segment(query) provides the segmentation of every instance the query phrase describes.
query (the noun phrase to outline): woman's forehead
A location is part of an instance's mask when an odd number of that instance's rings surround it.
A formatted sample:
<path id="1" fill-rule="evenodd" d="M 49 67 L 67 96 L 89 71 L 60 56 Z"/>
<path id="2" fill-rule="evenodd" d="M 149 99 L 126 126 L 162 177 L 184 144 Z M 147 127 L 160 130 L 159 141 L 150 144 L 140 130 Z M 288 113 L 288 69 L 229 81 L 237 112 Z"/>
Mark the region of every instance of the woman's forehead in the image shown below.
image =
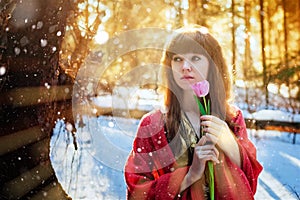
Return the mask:
<path id="1" fill-rule="evenodd" d="M 185 58 L 186 57 L 199 56 L 203 57 L 202 56 L 206 57 L 207 56 L 201 53 L 199 53 L 187 52 L 187 53 L 173 54 L 173 56 L 177 56 L 184 57 Z"/>
<path id="2" fill-rule="evenodd" d="M 190 37 L 185 36 L 181 36 L 183 37 L 176 38 L 173 40 L 169 46 L 168 51 L 173 54 L 177 54 L 194 53 L 203 54 L 207 54 L 206 51 L 201 44 L 197 41 Z"/>

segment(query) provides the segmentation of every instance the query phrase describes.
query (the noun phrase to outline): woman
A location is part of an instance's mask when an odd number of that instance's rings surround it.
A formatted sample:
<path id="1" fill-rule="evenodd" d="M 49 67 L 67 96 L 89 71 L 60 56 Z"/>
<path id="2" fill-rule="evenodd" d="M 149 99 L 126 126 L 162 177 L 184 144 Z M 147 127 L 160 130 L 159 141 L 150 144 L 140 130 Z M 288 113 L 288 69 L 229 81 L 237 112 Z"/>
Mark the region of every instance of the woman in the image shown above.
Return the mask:
<path id="1" fill-rule="evenodd" d="M 214 162 L 214 199 L 253 199 L 256 191 L 258 176 L 262 169 L 256 158 L 256 149 L 247 136 L 245 123 L 241 111 L 229 103 L 230 98 L 231 82 L 228 68 L 223 57 L 220 45 L 204 27 L 193 26 L 177 30 L 167 46 L 162 59 L 163 66 L 162 71 L 163 83 L 165 87 L 165 101 L 166 112 L 155 110 L 145 115 L 141 120 L 133 146 L 125 167 L 125 177 L 127 185 L 127 199 L 209 199 L 209 174 L 206 166 L 208 162 Z M 211 101 L 212 115 L 200 115 L 191 85 L 206 79 L 210 85 L 209 97 Z M 206 133 L 201 138 L 201 132 Z"/>

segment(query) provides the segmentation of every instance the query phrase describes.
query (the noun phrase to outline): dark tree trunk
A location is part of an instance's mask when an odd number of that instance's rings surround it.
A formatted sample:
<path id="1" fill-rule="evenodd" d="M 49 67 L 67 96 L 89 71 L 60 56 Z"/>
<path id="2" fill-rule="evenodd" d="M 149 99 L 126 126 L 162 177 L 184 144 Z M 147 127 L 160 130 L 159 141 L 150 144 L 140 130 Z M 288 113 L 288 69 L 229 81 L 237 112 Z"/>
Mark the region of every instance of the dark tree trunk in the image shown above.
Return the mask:
<path id="1" fill-rule="evenodd" d="M 71 82 L 59 67 L 59 52 L 64 32 L 66 16 L 68 12 L 68 1 L 58 0 L 47 0 L 43 1 L 33 0 L 19 1 L 14 5 L 15 0 L 10 2 L 12 6 L 16 5 L 7 24 L 5 24 L 4 34 L 1 29 L 1 42 L 2 44 L 0 61 L 3 72 L 0 77 L 1 81 L 0 89 L 1 93 L 0 100 L 0 193 L 0 199 L 24 199 L 35 198 L 39 199 L 43 198 L 52 199 L 67 199 L 66 195 L 59 184 L 51 165 L 49 155 L 49 143 L 52 130 L 54 125 L 54 121 L 57 117 L 57 110 L 64 108 L 65 116 L 70 115 L 71 105 L 71 91 L 65 94 L 60 92 L 68 87 Z"/>

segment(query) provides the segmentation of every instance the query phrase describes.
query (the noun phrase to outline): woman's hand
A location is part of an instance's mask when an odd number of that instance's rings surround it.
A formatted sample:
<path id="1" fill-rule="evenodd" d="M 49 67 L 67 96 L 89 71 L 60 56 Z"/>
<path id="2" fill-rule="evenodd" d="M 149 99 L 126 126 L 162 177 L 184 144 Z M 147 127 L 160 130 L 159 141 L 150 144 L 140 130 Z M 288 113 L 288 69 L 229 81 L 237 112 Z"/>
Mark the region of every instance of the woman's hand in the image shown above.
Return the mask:
<path id="1" fill-rule="evenodd" d="M 216 142 L 220 145 L 221 142 L 222 144 L 222 139 L 226 138 L 227 137 L 232 136 L 232 133 L 228 126 L 226 122 L 212 115 L 204 115 L 200 117 L 201 121 L 201 125 L 203 128 L 204 133 L 209 133 L 213 135 L 217 138 L 218 142 Z M 224 136 L 226 137 L 223 137 Z"/>
<path id="2" fill-rule="evenodd" d="M 181 191 L 185 190 L 188 187 L 200 179 L 201 179 L 204 173 L 207 161 L 212 161 L 216 163 L 219 163 L 218 156 L 219 156 L 219 152 L 216 147 L 217 138 L 211 134 L 207 134 L 201 138 L 194 148 L 193 161 L 185 178 L 182 183 L 181 187 Z"/>
<path id="3" fill-rule="evenodd" d="M 219 163 L 218 156 L 219 156 L 219 152 L 216 147 L 217 139 L 216 137 L 210 134 L 206 134 L 206 135 L 202 137 L 195 147 L 194 150 L 193 160 L 192 164 L 190 168 L 191 173 L 195 178 L 200 179 L 202 176 L 204 172 L 207 160 L 208 161 L 212 161 L 216 163 Z"/>
<path id="4" fill-rule="evenodd" d="M 216 143 L 225 153 L 229 158 L 239 166 L 240 166 L 241 161 L 239 149 L 238 145 L 235 139 L 234 135 L 228 126 L 226 122 L 222 120 L 217 117 L 210 115 L 204 115 L 200 117 L 201 121 L 201 126 L 205 127 L 203 129 L 204 133 L 213 135 L 216 139 Z"/>

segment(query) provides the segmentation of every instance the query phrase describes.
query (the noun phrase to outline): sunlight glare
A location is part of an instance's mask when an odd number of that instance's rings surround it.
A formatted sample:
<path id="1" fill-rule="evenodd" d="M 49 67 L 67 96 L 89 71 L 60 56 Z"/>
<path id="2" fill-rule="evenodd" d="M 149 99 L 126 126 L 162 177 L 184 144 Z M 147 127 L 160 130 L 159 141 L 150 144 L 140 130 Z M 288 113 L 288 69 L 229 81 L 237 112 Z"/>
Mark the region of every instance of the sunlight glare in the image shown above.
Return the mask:
<path id="1" fill-rule="evenodd" d="M 183 0 L 181 4 L 181 8 L 185 10 L 188 10 L 189 6 L 189 4 L 188 0 Z"/>
<path id="2" fill-rule="evenodd" d="M 295 98 L 297 95 L 299 91 L 299 87 L 294 87 L 290 86 L 290 88 L 288 87 L 284 84 L 284 88 L 285 86 L 284 90 L 286 91 L 286 96 L 287 98 L 291 97 Z"/>
<path id="3" fill-rule="evenodd" d="M 106 31 L 102 30 L 98 30 L 96 35 L 95 36 L 95 40 L 98 44 L 102 44 L 106 43 L 109 38 L 109 35 Z"/>
<path id="4" fill-rule="evenodd" d="M 244 88 L 245 86 L 245 82 L 242 80 L 236 80 L 236 82 L 235 83 L 237 87 L 239 87 Z"/>
<path id="5" fill-rule="evenodd" d="M 83 3 L 79 3 L 78 6 L 79 9 L 84 10 L 86 6 L 86 2 L 81 2 Z"/>
<path id="6" fill-rule="evenodd" d="M 278 85 L 271 83 L 267 85 L 269 86 L 267 87 L 268 91 L 274 94 L 278 94 L 278 88 L 279 90 Z"/>
<path id="7" fill-rule="evenodd" d="M 93 0 L 88 0 L 88 4 L 93 5 L 96 7 L 98 3 L 97 1 Z"/>
<path id="8" fill-rule="evenodd" d="M 250 23 L 255 26 L 256 25 L 258 25 L 256 18 L 252 17 L 250 19 Z"/>
<path id="9" fill-rule="evenodd" d="M 280 95 L 281 93 L 284 97 L 288 98 L 289 97 L 288 88 L 286 85 L 287 84 L 282 84 L 280 87 Z"/>
<path id="10" fill-rule="evenodd" d="M 263 67 L 262 67 L 260 62 L 258 61 L 253 64 L 254 69 L 258 72 L 262 72 L 263 71 Z"/>
<path id="11" fill-rule="evenodd" d="M 88 12 L 91 13 L 94 11 L 94 10 L 93 6 L 88 6 Z"/>
<path id="12" fill-rule="evenodd" d="M 165 11 L 165 15 L 167 19 L 172 19 L 176 18 L 176 10 L 174 8 L 170 8 L 172 9 L 169 9 Z"/>

